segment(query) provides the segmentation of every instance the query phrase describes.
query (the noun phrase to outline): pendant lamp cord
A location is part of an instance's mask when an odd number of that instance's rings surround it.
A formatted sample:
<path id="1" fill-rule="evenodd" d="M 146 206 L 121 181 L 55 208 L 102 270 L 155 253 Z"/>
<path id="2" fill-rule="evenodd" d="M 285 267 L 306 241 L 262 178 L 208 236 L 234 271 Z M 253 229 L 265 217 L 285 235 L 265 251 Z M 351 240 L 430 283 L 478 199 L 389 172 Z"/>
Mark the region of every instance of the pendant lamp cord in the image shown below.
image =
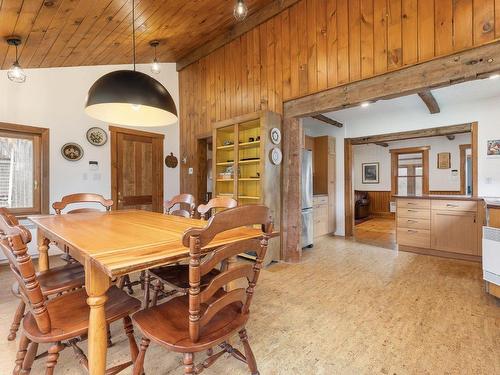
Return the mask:
<path id="1" fill-rule="evenodd" d="M 16 57 L 16 61 L 14 62 L 18 63 L 18 44 L 16 44 L 15 47 Z"/>
<path id="2" fill-rule="evenodd" d="M 132 34 L 133 38 L 133 63 L 134 71 L 136 71 L 136 54 L 135 35 L 135 0 L 132 0 L 132 24 L 133 30 Z"/>

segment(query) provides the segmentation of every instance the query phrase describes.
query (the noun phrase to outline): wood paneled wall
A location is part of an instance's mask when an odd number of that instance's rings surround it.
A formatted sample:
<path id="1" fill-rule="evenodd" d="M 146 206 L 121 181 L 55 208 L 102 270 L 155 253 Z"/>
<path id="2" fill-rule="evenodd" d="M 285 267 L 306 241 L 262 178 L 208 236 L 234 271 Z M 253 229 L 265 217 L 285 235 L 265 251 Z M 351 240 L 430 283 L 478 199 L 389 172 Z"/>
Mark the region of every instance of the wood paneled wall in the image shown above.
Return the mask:
<path id="1" fill-rule="evenodd" d="M 281 113 L 283 101 L 317 92 L 329 88 L 381 74 L 458 51 L 487 43 L 500 37 L 500 0 L 301 0 L 293 6 L 184 69 L 180 73 L 181 158 L 186 157 L 188 162 L 181 165 L 181 191 L 196 194 L 196 138 L 210 135 L 210 123 L 261 109 L 267 109 Z M 187 167 L 195 167 L 195 173 L 188 176 Z"/>
<path id="2" fill-rule="evenodd" d="M 376 215 L 391 215 L 390 211 L 391 191 L 368 191 L 368 197 L 370 201 L 369 208 L 371 214 Z"/>

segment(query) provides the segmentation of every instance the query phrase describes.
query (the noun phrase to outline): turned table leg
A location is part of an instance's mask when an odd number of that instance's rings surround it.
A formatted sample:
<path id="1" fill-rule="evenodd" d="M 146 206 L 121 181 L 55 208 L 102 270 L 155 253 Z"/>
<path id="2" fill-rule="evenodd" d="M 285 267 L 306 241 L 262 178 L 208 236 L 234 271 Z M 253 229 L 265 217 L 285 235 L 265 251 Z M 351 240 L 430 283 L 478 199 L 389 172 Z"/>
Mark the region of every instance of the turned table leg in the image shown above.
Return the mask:
<path id="1" fill-rule="evenodd" d="M 42 232 L 38 229 L 37 233 L 39 257 L 38 263 L 39 265 L 39 271 L 47 271 L 49 268 L 49 259 L 48 255 L 49 245 L 50 242 L 49 239 L 45 238 Z"/>
<path id="2" fill-rule="evenodd" d="M 88 339 L 88 353 L 89 375 L 104 375 L 106 370 L 107 338 L 107 329 L 105 313 L 105 303 L 107 299 L 106 292 L 110 285 L 110 279 L 106 274 L 93 264 L 91 260 L 87 259 L 85 263 L 85 285 L 88 296 L 87 303 L 90 308 Z"/>

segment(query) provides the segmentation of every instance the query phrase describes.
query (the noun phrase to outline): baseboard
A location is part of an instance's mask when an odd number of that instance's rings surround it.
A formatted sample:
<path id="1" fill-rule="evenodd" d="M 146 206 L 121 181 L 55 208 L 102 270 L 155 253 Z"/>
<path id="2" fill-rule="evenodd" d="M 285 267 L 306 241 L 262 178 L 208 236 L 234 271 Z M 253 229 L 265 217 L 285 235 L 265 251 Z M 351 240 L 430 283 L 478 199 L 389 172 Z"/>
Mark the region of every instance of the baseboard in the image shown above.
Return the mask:
<path id="1" fill-rule="evenodd" d="M 409 246 L 402 245 L 398 245 L 398 249 L 401 251 L 416 253 L 424 255 L 428 255 L 447 258 L 462 260 L 477 262 L 481 262 L 482 258 L 481 256 L 477 256 L 465 254 L 454 253 L 437 250 L 431 249 L 427 249 Z"/>

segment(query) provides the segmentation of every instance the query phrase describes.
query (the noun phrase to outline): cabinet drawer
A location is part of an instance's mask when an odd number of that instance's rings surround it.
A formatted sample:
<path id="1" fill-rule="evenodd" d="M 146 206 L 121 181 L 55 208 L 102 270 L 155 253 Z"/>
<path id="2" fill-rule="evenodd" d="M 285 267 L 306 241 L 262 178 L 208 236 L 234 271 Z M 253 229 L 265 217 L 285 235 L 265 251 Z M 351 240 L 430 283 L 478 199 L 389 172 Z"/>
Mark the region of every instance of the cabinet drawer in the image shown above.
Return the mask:
<path id="1" fill-rule="evenodd" d="M 477 201 L 469 201 L 447 200 L 432 200 L 432 210 L 440 210 L 463 211 L 467 211 L 476 212 L 477 208 Z"/>
<path id="2" fill-rule="evenodd" d="M 423 219 L 430 220 L 430 211 L 429 209 L 425 209 L 403 208 L 399 208 L 398 206 L 397 212 L 398 218 L 400 217 L 404 218 Z"/>
<path id="3" fill-rule="evenodd" d="M 423 248 L 430 248 L 430 242 L 431 238 L 430 234 L 430 230 L 413 229 L 401 228 L 397 228 L 397 242 L 399 245 L 403 245 L 416 247 Z"/>
<path id="4" fill-rule="evenodd" d="M 328 221 L 323 219 L 317 219 L 313 221 L 313 236 L 316 237 L 324 235 L 328 233 Z"/>
<path id="5" fill-rule="evenodd" d="M 426 199 L 402 199 L 398 198 L 397 201 L 397 205 L 398 209 L 401 208 L 411 208 L 426 209 L 430 208 L 431 204 L 430 205 L 430 200 Z"/>
<path id="6" fill-rule="evenodd" d="M 328 196 L 313 196 L 313 204 L 316 205 L 327 204 L 328 202 Z"/>
<path id="7" fill-rule="evenodd" d="M 399 217 L 397 221 L 397 226 L 398 228 L 421 229 L 425 229 L 430 230 L 430 220 L 425 219 L 421 219 L 407 218 Z"/>

